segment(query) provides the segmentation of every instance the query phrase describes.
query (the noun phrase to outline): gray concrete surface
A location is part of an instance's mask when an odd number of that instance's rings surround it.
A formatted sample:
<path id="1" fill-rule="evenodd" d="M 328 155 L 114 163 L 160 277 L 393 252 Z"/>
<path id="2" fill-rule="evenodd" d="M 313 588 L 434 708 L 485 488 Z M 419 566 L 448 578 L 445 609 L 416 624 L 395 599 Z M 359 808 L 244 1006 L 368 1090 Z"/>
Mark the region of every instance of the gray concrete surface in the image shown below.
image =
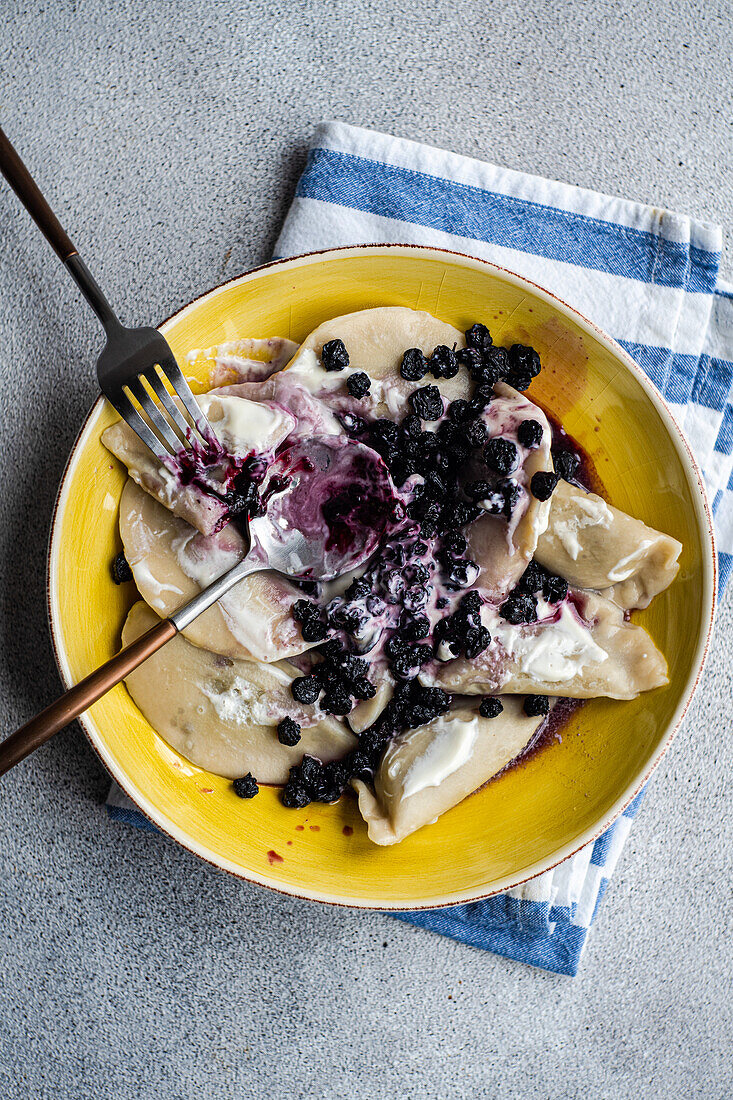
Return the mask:
<path id="1" fill-rule="evenodd" d="M 109 823 L 102 808 L 109 780 L 76 728 L 66 733 L 1 782 L 0 820 L 0 1096 L 11 1098 L 204 1097 L 521 1098 L 731 1097 L 731 961 L 730 650 L 733 604 L 729 593 L 721 611 L 716 644 L 689 720 L 660 767 L 592 934 L 581 974 L 575 980 L 551 976 L 439 938 L 381 915 L 316 907 L 239 884 L 161 838 Z M 468 0 L 343 0 L 108 3 L 103 0 L 5 1 L 0 12 L 1 118 L 112 299 L 130 321 L 156 321 L 213 284 L 269 257 L 315 122 L 331 116 L 708 218 L 727 229 L 727 275 L 732 271 L 730 6 L 724 0 L 486 4 Z M 44 550 L 52 503 L 66 453 L 95 391 L 91 367 L 100 339 L 94 322 L 17 203 L 0 187 L 0 297 L 2 590 L 1 727 L 7 731 L 51 699 L 58 687 L 44 623 Z"/>

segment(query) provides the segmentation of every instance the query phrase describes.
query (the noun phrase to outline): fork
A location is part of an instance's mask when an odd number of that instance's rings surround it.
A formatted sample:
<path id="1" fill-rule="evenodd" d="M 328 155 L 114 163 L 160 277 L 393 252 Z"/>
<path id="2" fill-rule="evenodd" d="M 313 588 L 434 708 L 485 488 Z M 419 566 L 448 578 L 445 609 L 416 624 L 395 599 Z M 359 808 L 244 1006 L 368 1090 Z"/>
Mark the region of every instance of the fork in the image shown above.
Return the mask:
<path id="1" fill-rule="evenodd" d="M 184 449 L 220 450 L 220 444 L 185 379 L 166 340 L 156 329 L 147 327 L 129 328 L 122 325 L 79 253 L 64 230 L 4 131 L 0 127 L 0 170 L 75 281 L 104 328 L 107 341 L 97 361 L 97 375 L 101 391 L 142 441 L 162 462 Z"/>

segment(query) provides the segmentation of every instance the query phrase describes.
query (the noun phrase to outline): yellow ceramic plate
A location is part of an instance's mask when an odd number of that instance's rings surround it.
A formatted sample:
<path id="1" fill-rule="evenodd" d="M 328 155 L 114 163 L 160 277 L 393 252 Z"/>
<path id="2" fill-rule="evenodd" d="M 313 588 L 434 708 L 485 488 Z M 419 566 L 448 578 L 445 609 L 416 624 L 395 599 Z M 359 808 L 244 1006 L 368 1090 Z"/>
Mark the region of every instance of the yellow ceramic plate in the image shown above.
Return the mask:
<path id="1" fill-rule="evenodd" d="M 638 619 L 669 659 L 670 685 L 629 702 L 594 700 L 578 712 L 557 743 L 507 773 L 427 827 L 392 848 L 371 845 L 352 799 L 299 811 L 283 809 L 276 789 L 264 789 L 254 801 L 238 800 L 227 781 L 189 764 L 150 728 L 123 686 L 118 686 L 84 716 L 82 726 L 112 775 L 153 822 L 196 854 L 244 878 L 289 893 L 321 901 L 387 909 L 419 908 L 477 899 L 511 887 L 546 870 L 600 833 L 624 808 L 655 766 L 683 715 L 701 671 L 713 619 L 715 568 L 712 528 L 699 471 L 657 391 L 619 346 L 551 294 L 486 262 L 437 250 L 406 246 L 372 246 L 330 251 L 268 265 L 210 291 L 160 326 L 187 375 L 206 367 L 187 364 L 187 352 L 244 336 L 287 336 L 299 341 L 323 319 L 388 303 L 426 310 L 461 329 L 480 319 L 488 324 L 497 343 L 528 342 L 540 351 L 544 367 L 531 392 L 588 449 L 610 502 L 679 539 L 684 546 L 679 577 Z M 99 442 L 100 433 L 116 416 L 102 399 L 93 408 L 72 453 L 59 493 L 50 549 L 49 594 L 52 631 L 62 677 L 69 686 L 116 652 L 127 607 L 136 598 L 132 585 L 114 587 L 109 562 L 120 547 L 116 516 L 125 473 Z"/>

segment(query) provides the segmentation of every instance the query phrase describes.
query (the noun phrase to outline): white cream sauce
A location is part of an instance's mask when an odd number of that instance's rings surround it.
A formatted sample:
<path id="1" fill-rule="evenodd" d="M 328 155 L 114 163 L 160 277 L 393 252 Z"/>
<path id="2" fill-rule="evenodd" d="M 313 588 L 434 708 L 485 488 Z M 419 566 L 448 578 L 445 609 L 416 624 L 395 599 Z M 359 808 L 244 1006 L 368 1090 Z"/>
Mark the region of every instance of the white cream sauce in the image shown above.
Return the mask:
<path id="1" fill-rule="evenodd" d="M 182 590 L 175 585 L 165 584 L 157 580 L 149 566 L 146 558 L 142 558 L 130 565 L 138 585 L 144 585 L 149 590 L 156 594 L 154 599 L 149 600 L 151 606 L 158 610 L 164 609 L 165 605 L 164 601 L 159 598 L 163 592 L 170 592 L 176 595 L 183 595 Z"/>
<path id="2" fill-rule="evenodd" d="M 238 397 L 213 394 L 202 394 L 196 400 L 209 420 L 223 447 L 231 454 L 242 457 L 271 451 L 288 436 L 295 426 L 295 420 L 285 410 L 275 406 Z"/>
<path id="3" fill-rule="evenodd" d="M 637 549 L 630 554 L 620 559 L 612 569 L 607 574 L 609 582 L 615 583 L 624 581 L 630 577 L 636 570 L 639 564 L 646 552 L 652 544 L 652 540 L 645 540 L 641 541 Z"/>
<path id="4" fill-rule="evenodd" d="M 515 626 L 498 619 L 492 630 L 492 637 L 500 643 L 519 671 L 540 681 L 551 683 L 562 683 L 573 679 L 587 664 L 604 662 L 609 655 L 593 640 L 589 627 L 582 622 L 569 604 L 563 604 L 558 619 L 554 622 L 534 624 L 526 627 Z"/>
<path id="5" fill-rule="evenodd" d="M 613 520 L 613 515 L 609 507 L 601 499 L 578 499 L 577 506 L 582 514 L 575 513 L 567 518 L 554 522 L 554 532 L 565 550 L 573 561 L 577 560 L 582 548 L 582 541 L 578 534 L 586 528 L 598 526 L 609 529 Z"/>
<path id="6" fill-rule="evenodd" d="M 203 589 L 242 560 L 242 551 L 234 548 L 226 548 L 219 545 L 212 538 L 204 539 L 194 530 L 177 538 L 173 539 L 171 545 L 179 565 L 183 572 Z"/>
<path id="7" fill-rule="evenodd" d="M 349 366 L 337 371 L 327 371 L 313 350 L 309 348 L 300 350 L 292 365 L 288 369 L 288 379 L 295 381 L 312 394 L 316 395 L 324 392 L 339 389 L 345 382 L 349 375 L 357 372 L 356 368 Z"/>
<path id="8" fill-rule="evenodd" d="M 436 787 L 466 763 L 470 759 L 478 734 L 478 720 L 475 716 L 469 719 L 447 715 L 436 719 L 432 725 L 434 736 L 426 750 L 410 766 L 403 780 L 403 797 L 409 797 L 429 787 Z"/>
<path id="9" fill-rule="evenodd" d="M 229 685 L 201 686 L 200 691 L 210 702 L 221 721 L 238 726 L 259 725 L 275 725 L 281 716 L 269 692 L 257 686 L 237 675 Z M 290 678 L 285 673 L 273 665 L 269 665 L 268 673 L 280 680 L 289 690 Z"/>

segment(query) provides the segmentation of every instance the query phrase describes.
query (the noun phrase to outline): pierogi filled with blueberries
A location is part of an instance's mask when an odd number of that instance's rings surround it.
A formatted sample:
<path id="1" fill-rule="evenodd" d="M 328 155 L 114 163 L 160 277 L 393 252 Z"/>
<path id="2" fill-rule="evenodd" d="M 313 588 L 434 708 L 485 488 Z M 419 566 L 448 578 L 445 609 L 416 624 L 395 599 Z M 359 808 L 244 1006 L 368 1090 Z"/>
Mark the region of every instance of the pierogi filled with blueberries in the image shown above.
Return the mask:
<path id="1" fill-rule="evenodd" d="M 538 354 L 528 346 L 497 347 L 481 322 L 464 333 L 426 313 L 385 306 L 335 318 L 319 326 L 300 346 L 284 339 L 247 340 L 198 353 L 212 361 L 209 392 L 198 398 L 222 446 L 158 462 L 123 421 L 104 431 L 103 442 L 130 472 L 119 510 L 124 555 L 114 562 L 116 580 L 133 579 L 141 599 L 131 610 L 122 633 L 127 643 L 182 605 L 247 555 L 249 519 L 272 507 L 264 486 L 269 468 L 309 470 L 308 453 L 356 441 L 370 450 L 378 477 L 365 477 L 348 489 L 371 507 L 369 556 L 361 567 L 327 581 L 315 575 L 252 574 L 126 679 L 128 691 L 148 721 L 170 744 L 195 764 L 230 778 L 241 798 L 256 796 L 259 782 L 282 785 L 282 804 L 293 809 L 355 795 L 372 842 L 391 845 L 435 820 L 527 752 L 550 721 L 557 700 L 628 699 L 668 684 L 665 657 L 630 615 L 670 586 L 682 545 L 590 491 L 580 454 L 528 394 L 541 366 Z M 350 520 L 337 485 L 324 494 L 305 472 L 298 482 L 300 531 L 327 542 Z"/>

